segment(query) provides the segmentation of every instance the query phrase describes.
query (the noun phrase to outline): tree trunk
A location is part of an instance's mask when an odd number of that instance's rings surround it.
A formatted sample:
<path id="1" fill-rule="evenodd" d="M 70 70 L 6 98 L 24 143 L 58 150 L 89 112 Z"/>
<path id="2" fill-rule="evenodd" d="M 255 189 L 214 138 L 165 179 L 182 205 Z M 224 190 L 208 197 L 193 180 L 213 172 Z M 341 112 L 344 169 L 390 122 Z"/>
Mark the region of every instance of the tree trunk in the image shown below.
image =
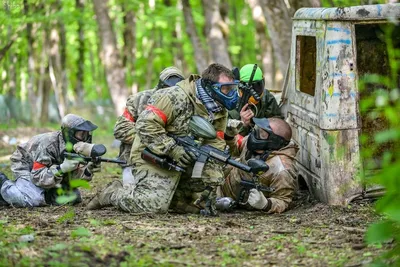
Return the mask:
<path id="1" fill-rule="evenodd" d="M 148 89 L 153 87 L 152 84 L 152 75 L 154 74 L 153 65 L 154 55 L 154 51 L 156 47 L 155 43 L 156 41 L 156 35 L 154 34 L 152 34 L 153 38 L 149 43 L 148 46 L 149 49 L 148 50 L 145 57 L 146 59 L 146 81 L 145 88 Z M 155 32 L 154 28 L 153 30 L 153 33 Z"/>
<path id="2" fill-rule="evenodd" d="M 63 81 L 62 74 L 62 63 L 60 49 L 60 35 L 58 31 L 58 26 L 56 22 L 53 22 L 51 26 L 50 35 L 50 45 L 49 72 L 51 81 L 55 94 L 59 112 L 60 116 L 63 117 L 67 114 L 67 103 L 66 94 L 63 90 L 62 79 Z M 53 11 L 58 10 L 58 6 L 54 4 Z"/>
<path id="3" fill-rule="evenodd" d="M 208 59 L 208 55 L 205 49 L 204 48 L 200 38 L 197 33 L 196 27 L 194 22 L 191 7 L 189 1 L 190 0 L 182 0 L 182 4 L 184 16 L 186 27 L 186 31 L 190 38 L 193 47 L 195 59 L 195 61 L 198 73 L 202 73 L 203 70 L 207 68 L 209 60 Z"/>
<path id="4" fill-rule="evenodd" d="M 98 33 L 101 40 L 102 60 L 105 67 L 106 79 L 114 105 L 116 115 L 121 114 L 125 105 L 128 95 L 128 91 L 125 82 L 125 73 L 122 64 L 117 46 L 116 37 L 112 27 L 112 23 L 108 14 L 108 9 L 107 5 L 108 1 L 104 0 L 93 0 L 95 14 L 98 26 Z"/>
<path id="5" fill-rule="evenodd" d="M 67 81 L 66 60 L 66 46 L 67 48 L 66 37 L 65 26 L 61 19 L 58 20 L 58 24 L 60 39 L 60 74 L 61 92 L 63 97 L 65 109 L 65 113 L 68 113 L 69 107 L 69 103 L 67 94 L 68 84 L 67 86 L 68 79 Z M 61 12 L 63 11 L 63 5 L 61 1 L 62 0 L 57 0 L 57 10 Z"/>
<path id="6" fill-rule="evenodd" d="M 281 73 L 285 73 L 287 64 L 288 64 L 290 54 L 291 34 L 292 23 L 291 21 L 292 15 L 285 3 L 285 1 L 279 0 L 260 0 L 260 3 L 263 9 L 264 15 L 268 26 L 268 30 L 272 44 L 275 56 L 278 62 L 279 69 Z"/>
<path id="7" fill-rule="evenodd" d="M 45 123 L 49 121 L 49 117 L 48 113 L 50 92 L 52 85 L 50 81 L 49 65 L 50 61 L 49 57 L 50 53 L 49 48 L 49 42 L 50 38 L 49 27 L 46 25 L 44 25 L 43 32 L 43 36 L 42 40 L 43 40 L 41 57 L 39 73 L 38 89 L 40 105 L 40 122 Z"/>
<path id="8" fill-rule="evenodd" d="M 252 11 L 252 16 L 255 23 L 256 29 L 256 38 L 259 44 L 259 49 L 262 56 L 261 60 L 263 72 L 264 76 L 265 84 L 266 88 L 271 89 L 276 89 L 275 78 L 275 70 L 273 67 L 273 60 L 271 56 L 272 49 L 270 41 L 267 35 L 266 23 L 259 0 L 248 0 L 248 3 Z"/>
<path id="9" fill-rule="evenodd" d="M 123 34 L 124 42 L 123 61 L 123 65 L 127 74 L 127 75 L 134 76 L 135 65 L 136 61 L 136 18 L 132 10 L 126 10 L 123 4 L 123 9 L 124 15 L 123 19 L 124 25 L 124 30 Z M 131 89 L 131 93 L 136 93 L 138 85 L 134 85 L 135 82 L 133 82 L 128 85 Z"/>
<path id="10" fill-rule="evenodd" d="M 35 110 L 36 110 L 36 101 L 37 103 L 36 95 L 34 91 L 34 87 L 35 81 L 34 79 L 35 75 L 35 68 L 34 51 L 33 44 L 34 42 L 32 36 L 32 23 L 27 23 L 26 28 L 28 47 L 27 51 L 28 53 L 28 61 L 27 74 L 28 78 L 27 87 L 29 103 L 32 116 L 31 120 L 35 123 L 37 122 L 38 118 L 38 117 L 33 115 Z M 29 16 L 29 9 L 28 2 L 29 1 L 25 0 L 23 2 L 24 8 L 24 12 L 25 16 Z"/>
<path id="11" fill-rule="evenodd" d="M 180 24 L 178 19 L 174 20 L 168 21 L 170 29 L 174 29 L 172 33 L 172 47 L 174 52 L 173 53 L 174 66 L 178 68 L 183 71 L 187 70 L 189 68 L 188 67 L 185 61 L 184 57 L 182 41 L 182 33 L 181 24 Z M 170 0 L 164 0 L 164 5 L 168 7 L 172 5 Z M 181 4 L 178 0 L 177 6 L 178 4 L 177 8 L 180 10 L 182 9 Z"/>
<path id="12" fill-rule="evenodd" d="M 84 10 L 84 0 L 76 0 L 76 8 L 80 14 L 78 18 L 78 44 L 79 42 L 78 49 L 77 69 L 76 74 L 77 80 L 75 90 L 75 102 L 78 107 L 83 107 L 84 91 L 83 85 L 84 81 L 84 63 L 85 57 L 84 59 L 85 49 L 85 40 L 83 24 L 84 22 L 82 21 Z"/>
<path id="13" fill-rule="evenodd" d="M 219 0 L 202 0 L 205 16 L 206 22 L 205 29 L 205 33 L 207 37 L 208 43 L 211 50 L 211 56 L 213 61 L 221 64 L 231 69 L 232 65 L 228 52 L 227 45 L 223 34 L 228 34 L 227 29 L 221 17 L 219 10 Z"/>

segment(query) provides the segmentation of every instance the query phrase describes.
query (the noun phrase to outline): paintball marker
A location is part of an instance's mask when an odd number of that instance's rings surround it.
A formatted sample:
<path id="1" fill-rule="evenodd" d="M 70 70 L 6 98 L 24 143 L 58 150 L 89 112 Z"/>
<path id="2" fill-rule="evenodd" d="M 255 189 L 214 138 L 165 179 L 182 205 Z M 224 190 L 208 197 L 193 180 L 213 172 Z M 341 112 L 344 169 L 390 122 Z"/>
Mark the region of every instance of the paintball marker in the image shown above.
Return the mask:
<path id="1" fill-rule="evenodd" d="M 248 82 L 240 82 L 239 85 L 239 89 L 242 93 L 240 100 L 237 104 L 237 110 L 240 111 L 243 107 L 245 105 L 248 103 L 250 97 L 253 96 L 256 101 L 260 101 L 260 97 L 258 93 L 253 89 L 252 84 L 257 68 L 257 64 L 254 64 L 254 66 L 250 77 Z"/>
<path id="2" fill-rule="evenodd" d="M 231 156 L 227 151 L 223 151 L 216 148 L 210 145 L 202 145 L 198 143 L 194 140 L 194 137 L 188 136 L 181 137 L 169 134 L 176 142 L 178 145 L 183 146 L 185 150 L 193 152 L 196 155 L 197 159 L 193 169 L 192 178 L 201 178 L 203 169 L 206 162 L 210 160 L 213 160 L 220 163 L 227 164 L 240 169 L 247 172 L 251 172 L 251 167 L 244 164 L 231 158 Z"/>
<path id="3" fill-rule="evenodd" d="M 252 171 L 251 171 L 253 175 L 252 179 L 253 181 L 244 180 L 242 179 L 240 183 L 240 189 L 238 197 L 238 201 L 237 204 L 241 205 L 245 205 L 244 200 L 245 195 L 252 189 L 257 189 L 258 191 L 265 192 L 269 192 L 269 193 L 274 191 L 274 188 L 261 185 L 260 184 L 258 180 L 258 176 L 267 171 L 268 171 L 269 167 L 264 161 L 256 159 L 249 159 L 248 161 L 248 165 L 249 165 Z"/>
<path id="4" fill-rule="evenodd" d="M 103 162 L 115 163 L 120 164 L 126 164 L 126 161 L 117 159 L 112 159 L 100 157 L 105 154 L 107 150 L 105 146 L 101 144 L 95 144 L 92 149 L 90 153 L 90 155 L 84 155 L 75 153 L 65 152 L 63 153 L 64 157 L 68 158 L 69 159 L 77 159 L 86 162 L 92 162 L 96 164 Z"/>

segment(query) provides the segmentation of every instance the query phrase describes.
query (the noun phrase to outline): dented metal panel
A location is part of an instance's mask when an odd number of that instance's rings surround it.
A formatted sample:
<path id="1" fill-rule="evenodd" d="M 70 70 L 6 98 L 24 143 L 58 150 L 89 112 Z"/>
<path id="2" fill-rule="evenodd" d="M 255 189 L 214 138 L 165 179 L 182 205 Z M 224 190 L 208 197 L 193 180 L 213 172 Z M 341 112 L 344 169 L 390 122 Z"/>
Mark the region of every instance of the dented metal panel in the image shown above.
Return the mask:
<path id="1" fill-rule="evenodd" d="M 321 181 L 321 189 L 324 195 L 323 201 L 332 205 L 345 205 L 347 198 L 357 193 L 361 193 L 363 189 L 361 183 L 357 178 L 361 168 L 359 148 L 359 130 L 323 131 L 321 133 L 322 137 L 320 141 L 321 149 L 321 166 L 322 170 Z"/>
<path id="2" fill-rule="evenodd" d="M 356 72 L 355 55 L 353 47 L 354 37 L 353 29 L 351 23 L 335 22 L 328 22 L 326 29 L 326 37 L 324 43 L 324 53 L 321 70 L 322 76 L 321 114 L 320 123 L 321 129 L 329 129 L 333 130 L 344 129 L 353 129 L 358 127 L 356 113 L 357 107 Z"/>
<path id="3" fill-rule="evenodd" d="M 349 7 L 327 8 L 302 8 L 298 10 L 295 14 L 293 18 L 295 20 L 301 19 L 314 20 L 349 20 L 353 21 L 362 20 L 378 20 L 386 18 L 395 17 L 399 17 L 400 11 L 400 4 L 396 3 L 397 4 L 370 5 L 357 6 Z"/>

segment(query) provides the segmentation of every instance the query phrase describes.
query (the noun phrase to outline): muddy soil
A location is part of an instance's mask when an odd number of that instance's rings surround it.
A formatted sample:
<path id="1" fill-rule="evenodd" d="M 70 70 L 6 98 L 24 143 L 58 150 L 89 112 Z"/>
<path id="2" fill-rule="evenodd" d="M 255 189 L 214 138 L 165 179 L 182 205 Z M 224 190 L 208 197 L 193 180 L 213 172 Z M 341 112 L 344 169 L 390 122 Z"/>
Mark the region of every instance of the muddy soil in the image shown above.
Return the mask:
<path id="1" fill-rule="evenodd" d="M 97 211 L 86 211 L 85 206 L 99 189 L 115 179 L 120 179 L 120 169 L 109 164 L 103 164 L 103 173 L 94 178 L 91 189 L 82 189 L 83 203 L 73 207 L 46 207 L 30 209 L 20 209 L 0 206 L 0 256 L 6 264 L 20 266 L 186 266 L 361 266 L 367 265 L 388 246 L 367 246 L 364 241 L 365 231 L 370 223 L 380 219 L 373 209 L 373 203 L 368 200 L 362 200 L 345 207 L 330 207 L 312 200 L 306 192 L 299 192 L 290 210 L 282 214 L 268 215 L 261 212 L 236 211 L 232 213 L 222 213 L 219 217 L 213 218 L 171 213 L 162 215 L 140 214 L 128 214 L 110 207 Z M 4 157 L 0 162 L 0 171 L 10 175 L 4 147 L 0 151 Z M 31 234 L 35 240 L 29 242 L 20 241 L 20 237 L 26 234 Z M 118 153 L 111 149 L 109 153 Z"/>

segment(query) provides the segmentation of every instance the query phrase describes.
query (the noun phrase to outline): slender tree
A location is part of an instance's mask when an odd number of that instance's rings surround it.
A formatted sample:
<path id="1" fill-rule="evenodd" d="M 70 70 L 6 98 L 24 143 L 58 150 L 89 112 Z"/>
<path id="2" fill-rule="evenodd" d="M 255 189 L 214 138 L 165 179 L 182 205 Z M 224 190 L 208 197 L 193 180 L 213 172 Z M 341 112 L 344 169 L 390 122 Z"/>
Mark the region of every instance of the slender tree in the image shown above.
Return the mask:
<path id="1" fill-rule="evenodd" d="M 29 78 L 28 79 L 27 85 L 28 97 L 30 105 L 30 108 L 32 111 L 36 109 L 36 105 L 37 99 L 34 90 L 35 79 L 34 81 L 35 74 L 34 76 L 35 71 L 34 48 L 34 43 L 32 31 L 32 24 L 33 23 L 29 22 L 26 25 L 26 33 L 28 45 L 27 54 L 28 52 L 28 67 L 27 74 Z M 25 0 L 23 2 L 24 8 L 24 12 L 26 16 L 29 16 L 29 7 L 28 2 L 29 1 Z M 32 117 L 33 122 L 36 122 L 38 118 L 35 116 Z"/>
<path id="2" fill-rule="evenodd" d="M 205 31 L 207 38 L 209 46 L 211 56 L 213 61 L 224 65 L 229 68 L 233 67 L 231 61 L 228 51 L 227 44 L 223 34 L 228 34 L 227 29 L 221 17 L 219 9 L 219 0 L 202 0 L 203 7 L 206 20 Z"/>
<path id="3" fill-rule="evenodd" d="M 267 88 L 272 88 L 276 89 L 275 70 L 273 64 L 273 59 L 272 48 L 270 40 L 267 34 L 266 20 L 263 14 L 262 8 L 259 0 L 248 0 L 248 3 L 252 11 L 252 16 L 255 23 L 256 29 L 256 35 L 259 46 L 259 53 L 260 53 L 263 72 L 264 74 L 265 84 Z"/>
<path id="4" fill-rule="evenodd" d="M 98 26 L 98 33 L 101 40 L 102 60 L 104 67 L 105 65 L 106 79 L 114 105 L 116 115 L 121 114 L 128 96 L 128 91 L 125 82 L 125 73 L 117 46 L 116 38 L 108 12 L 108 0 L 93 0 L 94 9 Z"/>
<path id="5" fill-rule="evenodd" d="M 195 61 L 198 73 L 201 73 L 208 65 L 208 55 L 202 44 L 200 37 L 199 37 L 194 23 L 191 6 L 190 5 L 189 0 L 182 0 L 182 5 L 184 16 L 186 27 L 186 31 L 190 38 L 193 47 L 195 59 Z"/>
<path id="6" fill-rule="evenodd" d="M 127 75 L 134 76 L 134 72 L 136 61 L 136 18 L 133 9 L 132 11 L 125 0 L 122 5 L 122 10 L 124 14 L 123 17 L 124 28 L 123 35 L 124 42 L 123 53 L 123 65 L 125 69 Z M 133 83 L 130 84 L 132 93 L 137 93 L 137 85 Z"/>

